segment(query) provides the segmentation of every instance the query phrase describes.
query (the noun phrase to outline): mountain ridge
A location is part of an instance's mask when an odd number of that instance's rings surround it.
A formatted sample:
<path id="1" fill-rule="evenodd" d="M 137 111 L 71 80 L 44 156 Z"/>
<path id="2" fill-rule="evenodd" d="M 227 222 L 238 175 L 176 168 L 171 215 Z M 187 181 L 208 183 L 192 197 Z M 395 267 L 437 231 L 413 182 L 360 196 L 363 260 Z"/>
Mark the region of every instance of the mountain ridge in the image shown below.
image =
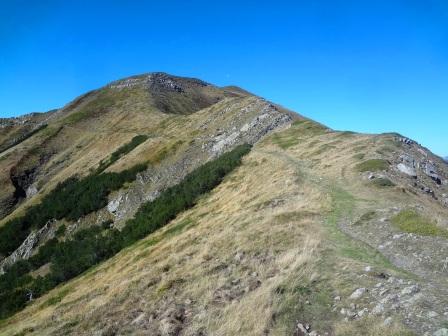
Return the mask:
<path id="1" fill-rule="evenodd" d="M 23 236 L 4 250 L 0 265 L 6 273 L 0 279 L 0 286 L 9 286 L 8 277 L 17 265 L 31 267 L 30 278 L 16 278 L 36 283 L 58 271 L 67 272 L 57 261 L 57 246 L 85 246 L 73 260 L 77 262 L 89 254 L 90 234 L 119 237 L 135 230 L 128 223 L 150 223 L 158 212 L 146 218 L 143 211 L 163 196 L 167 203 L 176 197 L 163 194 L 188 182 L 188 176 L 245 144 L 253 146 L 235 169 L 226 171 L 215 187 L 199 197 L 188 207 L 167 217 L 169 221 L 149 234 L 84 271 L 43 292 L 28 291 L 24 308 L 0 323 L 0 334 L 74 334 L 245 335 L 358 335 L 368 330 L 369 335 L 410 335 L 443 333 L 447 292 L 444 252 L 448 252 L 448 169 L 441 159 L 412 140 L 395 133 L 375 135 L 336 131 L 236 87 L 221 88 L 199 80 L 152 72 L 115 81 L 81 96 L 49 115 L 45 127 L 0 153 L 0 183 L 5 191 L 0 200 L 0 246 L 6 227 L 18 229 L 21 217 L 50 197 L 58 200 L 59 184 L 74 180 L 70 190 L 79 201 L 63 205 L 40 221 L 42 227 L 17 231 Z M 110 187 L 108 177 L 126 176 Z M 104 188 L 96 203 L 88 199 Z M 2 296 L 2 304 L 21 295 Z M 1 139 L 8 139 L 9 133 L 0 130 Z M 134 176 L 128 174 L 136 165 L 140 165 Z M 89 182 L 98 187 L 83 189 Z M 204 171 L 195 181 L 206 179 Z M 192 190 L 201 190 L 199 182 Z"/>

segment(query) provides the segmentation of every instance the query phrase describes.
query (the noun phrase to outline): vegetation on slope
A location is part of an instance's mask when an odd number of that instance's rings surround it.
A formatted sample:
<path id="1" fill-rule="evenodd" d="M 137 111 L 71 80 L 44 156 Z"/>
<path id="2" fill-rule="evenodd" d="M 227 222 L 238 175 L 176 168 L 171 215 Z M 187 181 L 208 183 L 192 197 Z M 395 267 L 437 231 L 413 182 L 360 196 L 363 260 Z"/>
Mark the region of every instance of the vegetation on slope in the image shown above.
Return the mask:
<path id="1" fill-rule="evenodd" d="M 362 162 L 356 166 L 356 167 L 359 172 L 366 172 L 368 171 L 373 172 L 387 170 L 389 166 L 389 164 L 386 160 L 382 159 L 373 159 Z"/>
<path id="2" fill-rule="evenodd" d="M 381 177 L 373 180 L 372 183 L 374 186 L 381 187 L 394 187 L 395 185 L 391 180 L 385 177 Z"/>
<path id="3" fill-rule="evenodd" d="M 148 136 L 144 135 L 138 135 L 134 137 L 133 137 L 131 141 L 127 143 L 120 147 L 110 155 L 109 159 L 105 161 L 101 161 L 96 173 L 100 173 L 119 159 L 130 152 L 148 139 Z"/>
<path id="4" fill-rule="evenodd" d="M 444 229 L 439 227 L 435 224 L 415 211 L 415 210 L 408 209 L 402 211 L 396 215 L 391 219 L 393 225 L 402 231 L 416 234 L 426 236 L 439 236 L 443 237 L 448 238 L 448 231 Z"/>
<path id="5" fill-rule="evenodd" d="M 283 132 L 279 133 L 275 133 L 272 138 L 273 142 L 279 146 L 283 149 L 287 149 L 291 147 L 295 146 L 302 142 L 304 139 L 308 139 L 312 137 L 324 134 L 326 132 L 326 128 L 319 124 L 315 122 L 309 120 L 303 119 L 305 120 L 297 120 L 293 123 L 291 128 Z"/>
<path id="6" fill-rule="evenodd" d="M 15 146 L 29 138 L 38 132 L 44 129 L 48 126 L 47 124 L 43 124 L 38 127 L 22 135 L 15 139 L 11 142 L 7 141 L 1 144 L 0 145 L 0 153 L 5 151 Z"/>
<path id="7" fill-rule="evenodd" d="M 250 145 L 242 145 L 212 161 L 205 164 L 186 176 L 182 182 L 166 190 L 155 200 L 144 204 L 139 210 L 134 218 L 128 221 L 121 232 L 115 229 L 108 229 L 106 225 L 96 226 L 78 232 L 72 240 L 61 242 L 53 239 L 41 248 L 37 254 L 28 260 L 21 261 L 12 266 L 0 279 L 0 318 L 6 318 L 25 306 L 31 295 L 34 298 L 42 295 L 57 285 L 78 275 L 94 265 L 112 256 L 124 248 L 167 224 L 171 220 L 179 213 L 194 206 L 200 196 L 211 190 L 221 182 L 224 176 L 240 165 L 242 157 L 250 151 Z M 51 262 L 50 273 L 44 277 L 33 278 L 28 273 L 47 263 Z"/>
<path id="8" fill-rule="evenodd" d="M 97 210 L 103 207 L 107 204 L 107 197 L 111 191 L 119 189 L 124 183 L 129 182 L 135 179 L 135 175 L 146 168 L 146 164 L 141 164 L 119 173 L 107 173 L 91 175 L 81 179 L 74 177 L 70 178 L 59 184 L 44 198 L 40 204 L 30 207 L 27 211 L 25 215 L 8 221 L 4 226 L 0 227 L 0 253 L 4 255 L 9 255 L 17 249 L 33 229 L 41 229 L 50 219 L 60 219 L 65 218 L 71 220 L 76 220 L 89 213 Z"/>

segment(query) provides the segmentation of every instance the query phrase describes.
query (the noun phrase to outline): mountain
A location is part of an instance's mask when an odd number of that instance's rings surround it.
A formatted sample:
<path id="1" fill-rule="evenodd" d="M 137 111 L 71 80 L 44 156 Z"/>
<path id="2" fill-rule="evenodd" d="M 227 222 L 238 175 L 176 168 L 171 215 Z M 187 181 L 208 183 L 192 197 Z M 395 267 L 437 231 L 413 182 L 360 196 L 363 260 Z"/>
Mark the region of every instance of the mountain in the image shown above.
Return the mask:
<path id="1" fill-rule="evenodd" d="M 55 111 L 13 119 L 2 119 L 0 131 L 0 169 L 1 199 L 0 246 L 2 275 L 0 279 L 0 335 L 306 335 L 445 335 L 448 300 L 446 256 L 448 251 L 448 169 L 444 161 L 414 141 L 397 134 L 370 135 L 336 131 L 234 86 L 220 87 L 195 79 L 178 77 L 160 72 L 121 79 L 82 96 Z"/>

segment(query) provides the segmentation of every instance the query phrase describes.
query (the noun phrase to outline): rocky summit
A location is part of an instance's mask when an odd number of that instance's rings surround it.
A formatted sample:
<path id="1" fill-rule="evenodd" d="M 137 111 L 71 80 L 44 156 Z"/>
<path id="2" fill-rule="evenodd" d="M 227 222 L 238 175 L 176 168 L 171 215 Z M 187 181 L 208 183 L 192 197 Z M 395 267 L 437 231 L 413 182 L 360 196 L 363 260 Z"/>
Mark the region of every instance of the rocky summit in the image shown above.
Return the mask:
<path id="1" fill-rule="evenodd" d="M 196 79 L 178 77 L 163 73 L 151 73 L 118 80 L 81 96 L 59 109 L 0 121 L 0 335 L 366 335 L 448 335 L 448 165 L 414 140 L 395 133 L 372 135 L 334 130 L 237 87 L 221 87 Z"/>

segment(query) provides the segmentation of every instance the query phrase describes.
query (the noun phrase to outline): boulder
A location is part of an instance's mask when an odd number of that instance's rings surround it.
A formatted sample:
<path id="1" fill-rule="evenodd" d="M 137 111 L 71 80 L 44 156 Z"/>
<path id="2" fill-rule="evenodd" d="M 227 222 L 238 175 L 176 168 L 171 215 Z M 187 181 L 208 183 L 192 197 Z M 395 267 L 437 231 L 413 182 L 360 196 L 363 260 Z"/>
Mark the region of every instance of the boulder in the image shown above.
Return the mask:
<path id="1" fill-rule="evenodd" d="M 36 186 L 34 185 L 29 186 L 26 190 L 26 196 L 27 198 L 31 198 L 32 197 L 38 193 L 38 190 Z"/>
<path id="2" fill-rule="evenodd" d="M 350 296 L 350 299 L 354 299 L 354 300 L 358 299 L 362 297 L 366 291 L 366 288 L 359 288 L 353 292 Z"/>
<path id="3" fill-rule="evenodd" d="M 397 169 L 402 173 L 412 177 L 415 178 L 417 177 L 416 169 L 412 167 L 408 166 L 403 163 L 399 163 L 397 166 Z"/>
<path id="4" fill-rule="evenodd" d="M 120 205 L 122 200 L 122 196 L 120 194 L 120 196 L 113 200 L 109 202 L 107 206 L 107 210 L 112 214 L 114 214 L 118 209 Z"/>

